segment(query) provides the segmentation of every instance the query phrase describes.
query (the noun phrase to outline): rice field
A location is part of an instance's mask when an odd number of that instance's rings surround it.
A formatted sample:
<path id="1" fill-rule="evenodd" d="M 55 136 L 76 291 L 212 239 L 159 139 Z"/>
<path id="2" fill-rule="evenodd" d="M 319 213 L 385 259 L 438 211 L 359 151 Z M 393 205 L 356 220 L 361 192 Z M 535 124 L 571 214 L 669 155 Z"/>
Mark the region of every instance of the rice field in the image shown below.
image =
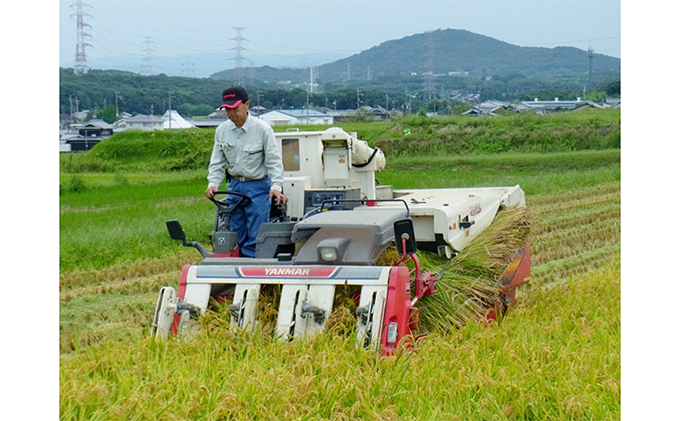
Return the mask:
<path id="1" fill-rule="evenodd" d="M 429 336 L 401 354 L 385 358 L 357 347 L 343 329 L 333 329 L 310 340 L 283 343 L 261 332 L 226 333 L 225 318 L 213 313 L 199 321 L 203 328 L 190 342 L 155 342 L 147 337 L 159 287 L 177 284 L 182 265 L 201 260 L 196 250 L 174 247 L 162 229 L 165 213 L 178 213 L 188 220 L 190 236 L 202 241 L 202 218 L 209 227 L 211 210 L 181 191 L 154 205 L 155 216 L 142 195 L 117 200 L 117 210 L 93 188 L 90 201 L 62 203 L 62 231 L 74 214 L 89 215 L 80 221 L 84 230 L 102 214 L 117 232 L 160 223 L 159 232 L 147 228 L 149 240 L 132 235 L 124 244 L 133 250 L 138 244 L 154 250 L 146 255 L 101 253 L 96 264 L 73 264 L 65 253 L 60 274 L 59 407 L 61 420 L 210 420 L 249 419 L 354 420 L 605 420 L 621 418 L 620 308 L 621 188 L 616 164 L 612 170 L 595 169 L 561 173 L 567 180 L 550 185 L 551 170 L 476 176 L 487 185 L 503 184 L 507 177 L 525 187 L 531 222 L 532 282 L 518 291 L 518 303 L 499 324 L 482 325 L 470 319 L 449 330 L 432 329 Z M 461 169 L 449 183 L 467 185 L 469 173 Z M 129 223 L 122 219 L 129 209 L 138 209 L 140 222 Z M 383 175 L 388 183 L 405 183 L 396 172 Z M 91 247 L 102 248 L 111 234 L 93 240 Z M 412 176 L 417 179 L 434 172 L 415 169 Z M 77 227 L 62 240 L 78 237 Z M 448 183 L 441 176 L 434 182 Z"/>

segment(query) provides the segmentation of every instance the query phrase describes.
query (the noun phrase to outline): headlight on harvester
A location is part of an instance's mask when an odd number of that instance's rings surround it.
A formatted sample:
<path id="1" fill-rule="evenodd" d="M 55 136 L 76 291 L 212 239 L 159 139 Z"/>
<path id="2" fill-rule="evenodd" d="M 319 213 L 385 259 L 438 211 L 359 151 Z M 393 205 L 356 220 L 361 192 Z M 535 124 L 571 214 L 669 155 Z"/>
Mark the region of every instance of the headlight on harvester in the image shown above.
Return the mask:
<path id="1" fill-rule="evenodd" d="M 318 243 L 317 250 L 318 259 L 324 262 L 329 262 L 341 263 L 343 259 L 344 253 L 348 243 L 348 240 L 344 238 L 326 238 Z"/>
<path id="2" fill-rule="evenodd" d="M 333 262 L 337 260 L 337 252 L 335 248 L 330 247 L 326 247 L 324 248 L 320 248 L 320 249 L 319 253 L 322 260 L 328 262 Z"/>

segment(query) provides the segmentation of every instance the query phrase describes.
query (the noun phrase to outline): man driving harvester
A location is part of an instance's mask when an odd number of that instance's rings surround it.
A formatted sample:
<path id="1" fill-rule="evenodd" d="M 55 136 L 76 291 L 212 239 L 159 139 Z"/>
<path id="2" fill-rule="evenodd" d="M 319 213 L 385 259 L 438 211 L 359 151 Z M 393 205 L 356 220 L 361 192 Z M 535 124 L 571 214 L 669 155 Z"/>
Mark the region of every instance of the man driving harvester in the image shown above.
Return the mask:
<path id="1" fill-rule="evenodd" d="M 261 225 L 269 221 L 272 198 L 276 205 L 287 203 L 288 197 L 282 193 L 283 173 L 282 158 L 277 146 L 273 129 L 266 123 L 250 115 L 248 111 L 250 104 L 247 92 L 243 87 L 233 86 L 223 91 L 221 109 L 225 109 L 228 120 L 217 127 L 215 135 L 214 145 L 208 170 L 209 185 L 204 194 L 211 200 L 225 177 L 225 168 L 228 175 L 227 190 L 237 192 L 249 197 L 252 202 L 235 210 L 230 220 L 230 229 L 237 233 L 240 255 L 246 257 L 255 257 L 256 238 Z M 227 202 L 232 203 L 239 198 L 234 195 L 227 195 Z"/>

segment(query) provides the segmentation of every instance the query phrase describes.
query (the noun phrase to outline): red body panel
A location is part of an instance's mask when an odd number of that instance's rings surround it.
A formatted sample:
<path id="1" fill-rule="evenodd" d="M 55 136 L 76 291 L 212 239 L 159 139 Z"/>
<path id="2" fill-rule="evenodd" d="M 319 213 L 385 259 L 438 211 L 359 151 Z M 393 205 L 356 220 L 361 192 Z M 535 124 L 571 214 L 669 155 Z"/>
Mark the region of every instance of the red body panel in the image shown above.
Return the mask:
<path id="1" fill-rule="evenodd" d="M 381 355 L 385 356 L 391 354 L 396 351 L 397 346 L 404 337 L 411 334 L 410 323 L 411 308 L 410 279 L 408 267 L 393 267 L 390 272 L 390 277 L 388 285 L 388 291 L 382 328 L 381 343 L 382 346 Z M 397 333 L 396 341 L 392 343 L 388 343 L 388 333 L 389 325 L 393 322 L 397 324 Z"/>
<path id="2" fill-rule="evenodd" d="M 501 276 L 498 283 L 501 290 L 501 295 L 494 308 L 489 311 L 487 318 L 492 320 L 496 320 L 498 316 L 503 314 L 506 308 L 510 306 L 514 306 L 516 302 L 515 291 L 516 287 L 529 282 L 531 277 L 531 259 L 530 246 L 528 245 L 519 249 Z"/>
<path id="3" fill-rule="evenodd" d="M 183 267 L 181 275 L 179 287 L 177 297 L 184 300 L 185 296 L 187 279 L 189 269 L 192 265 L 188 264 Z M 180 318 L 179 314 L 175 314 L 174 317 L 171 329 L 172 334 L 176 335 L 178 333 L 178 329 Z"/>

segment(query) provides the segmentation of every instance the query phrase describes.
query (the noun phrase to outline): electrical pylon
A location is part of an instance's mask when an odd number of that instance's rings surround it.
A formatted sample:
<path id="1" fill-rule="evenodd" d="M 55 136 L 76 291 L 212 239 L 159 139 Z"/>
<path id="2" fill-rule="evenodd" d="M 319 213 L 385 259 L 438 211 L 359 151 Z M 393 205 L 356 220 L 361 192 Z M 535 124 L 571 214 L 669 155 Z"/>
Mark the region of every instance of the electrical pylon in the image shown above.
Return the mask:
<path id="1" fill-rule="evenodd" d="M 242 54 L 244 50 L 247 51 L 247 49 L 243 47 L 242 43 L 247 40 L 241 36 L 241 31 L 245 29 L 244 27 L 233 27 L 233 29 L 237 31 L 237 36 L 230 41 L 236 41 L 236 46 L 229 50 L 233 50 L 237 53 L 234 58 L 231 59 L 235 61 L 234 76 L 236 85 L 244 86 L 244 74 L 243 61 L 244 59 Z"/>
<path id="2" fill-rule="evenodd" d="M 141 71 L 140 73 L 144 75 L 153 75 L 153 63 L 155 52 L 154 48 L 155 43 L 153 41 L 151 37 L 146 37 L 146 39 L 142 42 L 143 48 L 142 52 L 146 54 L 142 58 Z"/>
<path id="3" fill-rule="evenodd" d="M 70 15 L 76 18 L 76 26 L 77 30 L 76 37 L 76 45 L 74 74 L 79 75 L 87 73 L 89 69 L 87 63 L 86 48 L 92 46 L 85 41 L 92 38 L 91 35 L 86 32 L 86 28 L 91 28 L 91 25 L 84 22 L 84 17 L 91 17 L 89 14 L 85 13 L 85 9 L 91 7 L 91 6 L 80 0 L 70 6 L 76 12 Z"/>

